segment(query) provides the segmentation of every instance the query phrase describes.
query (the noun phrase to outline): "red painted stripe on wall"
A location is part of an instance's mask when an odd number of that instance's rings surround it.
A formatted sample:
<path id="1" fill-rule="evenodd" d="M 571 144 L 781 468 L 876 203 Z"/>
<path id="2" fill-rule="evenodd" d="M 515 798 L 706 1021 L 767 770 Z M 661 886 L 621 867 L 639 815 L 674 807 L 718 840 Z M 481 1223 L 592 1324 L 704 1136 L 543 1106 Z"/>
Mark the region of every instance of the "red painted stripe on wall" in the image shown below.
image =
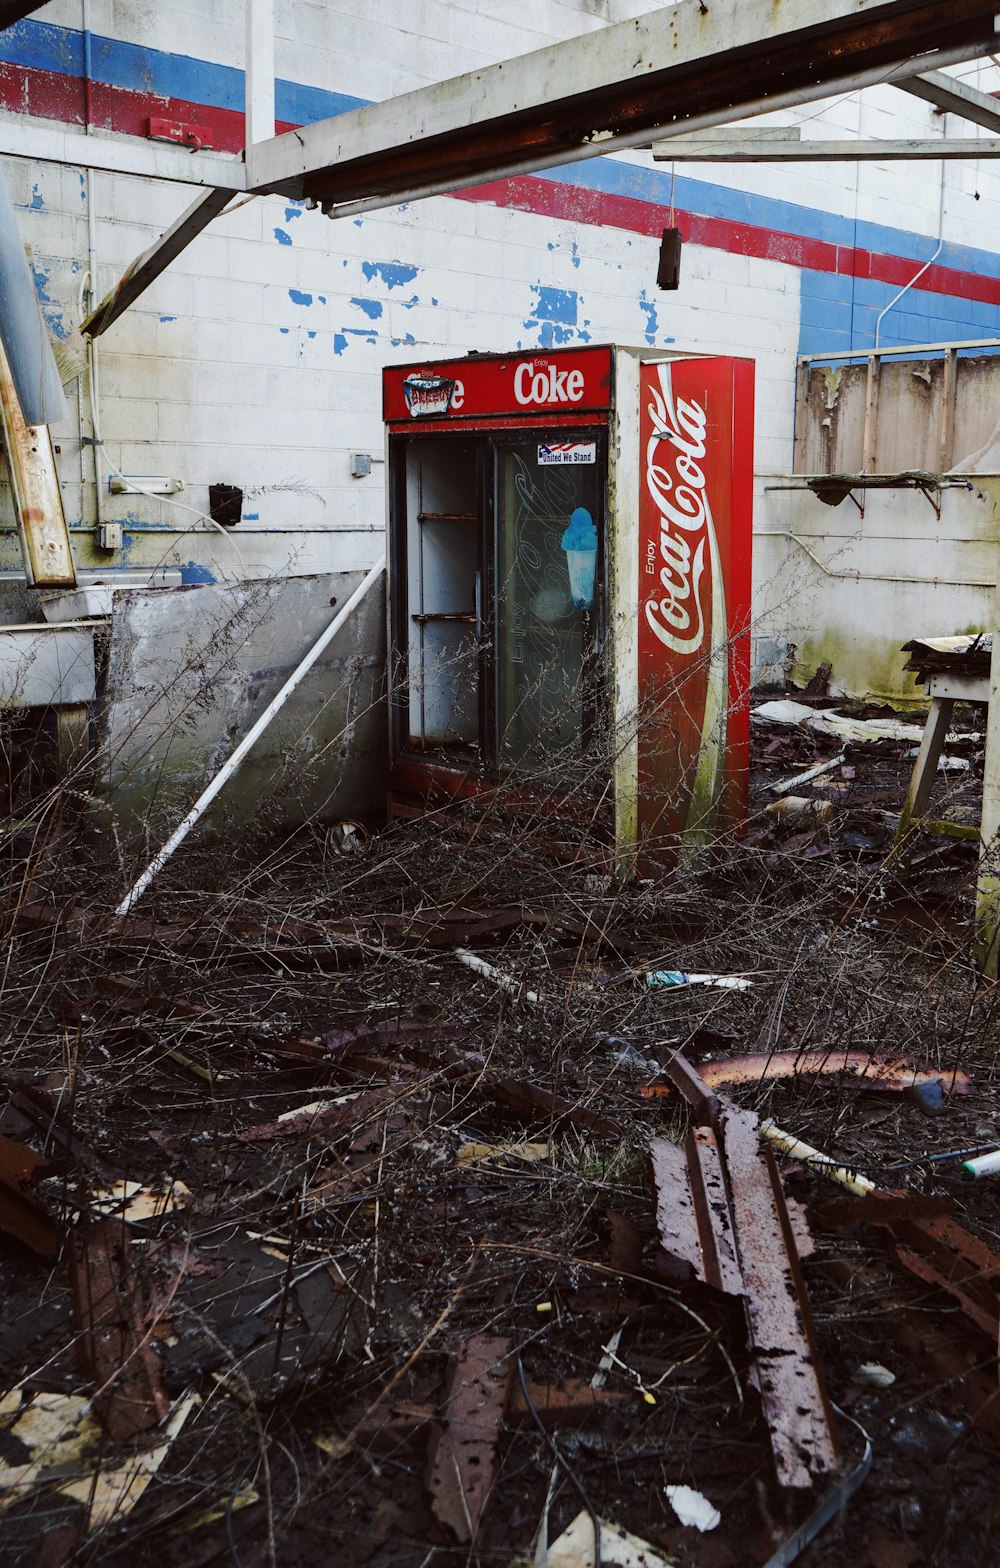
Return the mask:
<path id="1" fill-rule="evenodd" d="M 687 242 L 731 253 L 815 271 L 869 279 L 899 287 L 911 280 L 919 267 L 912 259 L 850 247 L 728 219 L 677 210 L 674 219 Z M 454 193 L 455 199 L 489 203 L 539 215 L 658 238 L 670 217 L 665 205 L 528 175 L 484 184 Z M 208 126 L 216 150 L 237 153 L 244 146 L 244 117 L 240 112 L 93 83 L 90 91 L 89 118 L 92 126 L 145 138 L 147 118 L 152 115 Z M 44 70 L 0 63 L 0 108 L 75 125 L 86 124 L 88 108 L 83 80 Z M 918 290 L 1000 306 L 1000 279 L 936 265 L 921 276 Z M 278 122 L 278 132 L 296 128 L 290 122 Z"/>
<path id="2" fill-rule="evenodd" d="M 673 218 L 686 242 L 811 270 L 873 280 L 899 286 L 912 279 L 920 264 L 912 259 L 867 251 L 724 219 L 676 210 Z M 522 176 L 455 192 L 457 199 L 484 201 L 554 218 L 616 228 L 658 239 L 671 218 L 669 207 L 531 176 Z M 1000 279 L 933 265 L 921 278 L 917 289 L 1000 306 Z"/>

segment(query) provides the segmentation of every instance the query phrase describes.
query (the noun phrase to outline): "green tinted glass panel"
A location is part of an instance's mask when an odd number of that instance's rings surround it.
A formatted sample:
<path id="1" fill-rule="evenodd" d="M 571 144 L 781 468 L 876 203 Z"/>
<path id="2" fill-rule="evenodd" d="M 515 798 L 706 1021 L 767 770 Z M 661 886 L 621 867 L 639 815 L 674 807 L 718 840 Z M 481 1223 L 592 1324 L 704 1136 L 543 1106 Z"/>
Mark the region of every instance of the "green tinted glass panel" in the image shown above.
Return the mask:
<path id="1" fill-rule="evenodd" d="M 584 724 L 586 682 L 599 588 L 597 537 L 602 526 L 600 449 L 593 433 L 566 437 L 550 436 L 544 444 L 537 440 L 497 445 L 496 675 L 499 764 L 562 772 L 569 761 L 580 754 Z"/>

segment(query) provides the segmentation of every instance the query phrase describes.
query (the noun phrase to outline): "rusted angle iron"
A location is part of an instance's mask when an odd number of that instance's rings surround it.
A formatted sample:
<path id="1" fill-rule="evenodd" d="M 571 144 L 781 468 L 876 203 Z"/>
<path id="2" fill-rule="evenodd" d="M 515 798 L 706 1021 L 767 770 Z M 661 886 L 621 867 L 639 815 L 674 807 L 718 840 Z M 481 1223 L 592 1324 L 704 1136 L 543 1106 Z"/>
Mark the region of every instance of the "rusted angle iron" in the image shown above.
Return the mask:
<path id="1" fill-rule="evenodd" d="M 790 1489 L 807 1489 L 838 1465 L 838 1446 L 833 1418 L 817 1354 L 807 1292 L 800 1267 L 804 1236 L 801 1216 L 786 1200 L 772 1152 L 759 1146 L 758 1118 L 712 1090 L 679 1052 L 672 1055 L 663 1069 L 693 1109 L 699 1126 L 689 1135 L 684 1152 L 659 1139 L 654 1146 L 654 1169 L 657 1173 L 658 1221 L 665 1250 L 700 1279 L 743 1300 L 757 1383 L 768 1428 L 779 1484 Z"/>
<path id="2" fill-rule="evenodd" d="M 849 1203 L 837 1202 L 824 1205 L 819 1210 L 820 1221 L 837 1228 L 846 1224 L 868 1224 L 885 1232 L 891 1240 L 891 1251 L 898 1262 L 917 1278 L 951 1295 L 968 1318 L 995 1343 L 1000 1332 L 1000 1255 L 950 1217 L 951 1200 L 931 1199 L 904 1191 L 889 1190 L 869 1194 L 866 1198 Z"/>

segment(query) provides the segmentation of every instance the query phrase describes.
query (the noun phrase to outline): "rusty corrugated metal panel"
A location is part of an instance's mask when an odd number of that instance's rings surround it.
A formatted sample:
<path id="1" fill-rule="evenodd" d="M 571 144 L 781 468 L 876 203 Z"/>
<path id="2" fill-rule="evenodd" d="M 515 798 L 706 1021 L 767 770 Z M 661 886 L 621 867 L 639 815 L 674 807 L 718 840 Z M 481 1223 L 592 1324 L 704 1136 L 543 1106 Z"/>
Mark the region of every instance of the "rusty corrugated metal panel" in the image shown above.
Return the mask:
<path id="1" fill-rule="evenodd" d="M 509 1395 L 514 1367 L 510 1341 L 498 1337 L 478 1336 L 467 1341 L 450 1361 L 444 1405 L 444 1424 L 432 1437 L 428 1462 L 428 1480 L 435 1516 L 448 1526 L 459 1541 L 471 1544 L 475 1540 L 494 1485 L 499 1427 Z"/>

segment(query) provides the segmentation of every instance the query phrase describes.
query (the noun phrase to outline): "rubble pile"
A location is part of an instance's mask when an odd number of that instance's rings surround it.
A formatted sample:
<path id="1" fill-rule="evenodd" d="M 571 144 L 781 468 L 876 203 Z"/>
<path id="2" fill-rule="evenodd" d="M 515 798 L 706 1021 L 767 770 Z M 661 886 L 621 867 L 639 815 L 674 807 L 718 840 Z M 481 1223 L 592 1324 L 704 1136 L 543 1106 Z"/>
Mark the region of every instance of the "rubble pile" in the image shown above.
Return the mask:
<path id="1" fill-rule="evenodd" d="M 604 847 L 551 812 L 475 801 L 376 833 L 310 834 L 242 860 L 209 844 L 165 875 L 143 907 L 116 921 L 113 894 L 48 852 L 11 871 L 0 1161 L 0 1564 L 129 1564 L 153 1550 L 164 1565 L 317 1563 L 337 1551 L 351 1564 L 695 1565 L 699 1566 L 994 1563 L 1000 1187 L 968 1165 L 999 1144 L 995 989 L 975 975 L 968 942 L 975 859 L 960 840 L 889 869 L 884 855 L 908 775 L 907 738 L 764 721 L 755 725 L 757 804 L 748 835 L 664 880 L 615 883 Z M 773 784 L 813 769 L 801 792 L 832 804 L 825 820 L 768 816 Z"/>

